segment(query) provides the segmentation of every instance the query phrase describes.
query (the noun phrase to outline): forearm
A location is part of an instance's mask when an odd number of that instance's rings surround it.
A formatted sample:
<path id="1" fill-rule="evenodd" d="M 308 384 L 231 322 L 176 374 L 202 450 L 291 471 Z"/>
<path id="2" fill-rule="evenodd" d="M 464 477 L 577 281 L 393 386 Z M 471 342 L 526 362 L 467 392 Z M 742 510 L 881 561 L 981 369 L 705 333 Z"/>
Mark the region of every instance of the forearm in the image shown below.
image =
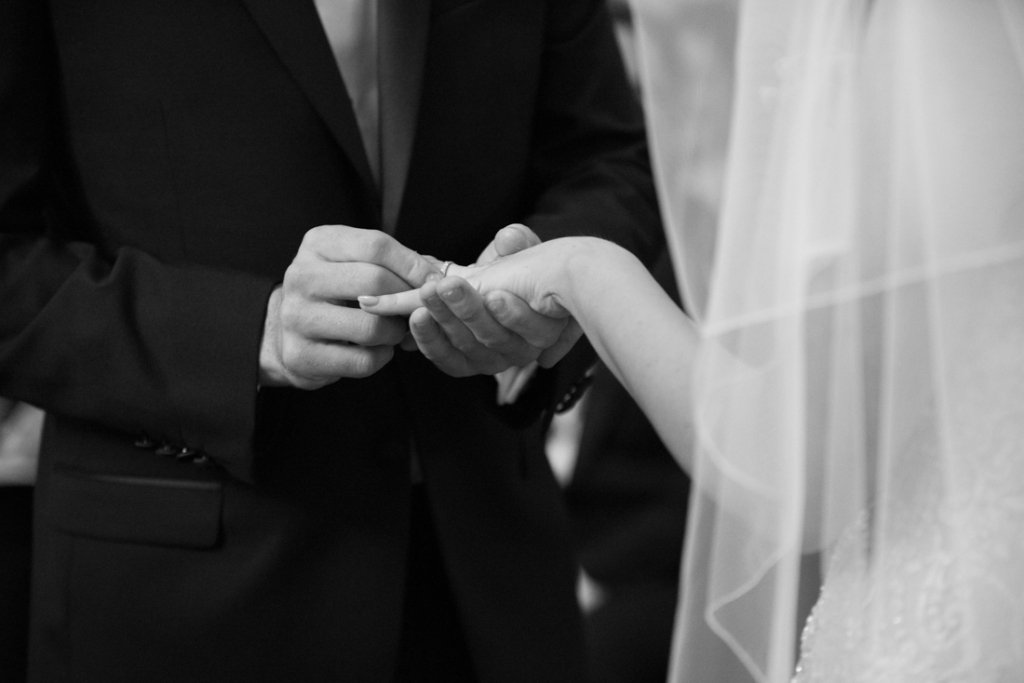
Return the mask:
<path id="1" fill-rule="evenodd" d="M 689 471 L 692 455 L 692 414 L 690 377 L 699 338 L 696 326 L 668 296 L 637 258 L 621 248 L 602 240 L 567 240 L 572 249 L 567 256 L 562 280 L 555 285 L 554 296 L 578 321 L 600 357 L 639 404 L 671 451 Z"/>

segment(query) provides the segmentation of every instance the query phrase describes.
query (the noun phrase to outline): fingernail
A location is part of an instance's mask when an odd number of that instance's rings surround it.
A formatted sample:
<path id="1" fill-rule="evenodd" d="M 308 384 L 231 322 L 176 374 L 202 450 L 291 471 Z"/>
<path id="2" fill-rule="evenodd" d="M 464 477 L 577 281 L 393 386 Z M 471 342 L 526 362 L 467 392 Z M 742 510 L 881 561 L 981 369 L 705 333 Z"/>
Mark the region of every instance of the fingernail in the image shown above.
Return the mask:
<path id="1" fill-rule="evenodd" d="M 376 306 L 379 302 L 379 298 L 375 296 L 359 296 L 358 300 L 361 306 L 367 307 L 371 307 Z"/>
<path id="2" fill-rule="evenodd" d="M 438 281 L 442 279 L 442 275 L 438 271 L 427 276 L 426 281 L 429 282 L 434 282 Z"/>
<path id="3" fill-rule="evenodd" d="M 494 298 L 496 299 L 491 299 L 486 302 L 487 307 L 490 312 L 496 315 L 500 314 L 506 309 L 506 304 L 504 300 L 499 298 Z"/>
<path id="4" fill-rule="evenodd" d="M 461 287 L 455 287 L 451 289 L 446 291 L 441 294 L 444 298 L 450 302 L 457 302 L 461 301 L 464 295 Z"/>

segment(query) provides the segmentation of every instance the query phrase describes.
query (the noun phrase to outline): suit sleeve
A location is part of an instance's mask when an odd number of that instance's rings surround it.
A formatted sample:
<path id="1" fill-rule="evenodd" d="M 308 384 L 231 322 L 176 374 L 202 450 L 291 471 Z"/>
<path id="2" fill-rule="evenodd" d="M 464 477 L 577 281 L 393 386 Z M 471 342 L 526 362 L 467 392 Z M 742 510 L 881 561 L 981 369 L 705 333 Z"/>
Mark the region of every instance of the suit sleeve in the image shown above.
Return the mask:
<path id="1" fill-rule="evenodd" d="M 615 242 L 636 253 L 646 263 L 652 263 L 664 242 L 646 142 L 642 110 L 626 75 L 604 0 L 569 1 L 550 2 L 542 76 L 538 100 L 531 171 L 534 197 L 533 211 L 526 223 L 544 239 L 577 235 L 599 236 Z"/>
<path id="2" fill-rule="evenodd" d="M 549 4 L 542 78 L 539 91 L 532 162 L 533 212 L 525 221 L 543 240 L 579 235 L 603 237 L 628 249 L 650 266 L 665 242 L 649 159 L 642 110 L 625 72 L 605 0 L 555 1 Z M 553 405 L 578 398 L 577 385 L 597 358 L 584 338 L 541 384 Z"/>
<path id="3" fill-rule="evenodd" d="M 202 450 L 238 477 L 248 478 L 255 413 L 258 355 L 267 298 L 274 282 L 251 275 L 161 263 L 137 249 L 109 247 L 99 236 L 103 234 L 76 193 L 74 172 L 63 131 L 56 52 L 45 2 L 5 0 L 0 5 L 0 394 L 23 400 L 66 418 L 124 431 L 126 440 L 143 434 L 160 441 Z"/>

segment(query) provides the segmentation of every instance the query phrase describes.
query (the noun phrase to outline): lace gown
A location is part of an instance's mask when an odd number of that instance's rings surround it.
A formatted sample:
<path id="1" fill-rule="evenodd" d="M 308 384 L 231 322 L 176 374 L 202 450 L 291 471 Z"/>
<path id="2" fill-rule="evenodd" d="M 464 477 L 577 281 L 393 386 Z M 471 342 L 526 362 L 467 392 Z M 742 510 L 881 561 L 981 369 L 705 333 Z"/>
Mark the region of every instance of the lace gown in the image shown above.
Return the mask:
<path id="1" fill-rule="evenodd" d="M 892 377 L 880 381 L 879 400 L 887 406 L 876 430 L 880 433 L 875 476 L 868 482 L 866 511 L 841 537 L 827 567 L 825 585 L 805 629 L 795 682 L 802 683 L 861 681 L 876 683 L 1006 683 L 1024 681 L 1024 263 L 1022 259 L 1024 179 L 1024 11 L 1020 2 L 975 0 L 878 0 L 875 10 L 881 11 L 865 42 L 864 76 L 876 80 L 877 69 L 896 70 L 899 89 L 871 90 L 864 101 L 865 112 L 899 112 L 905 136 L 917 135 L 917 148 L 893 164 L 896 176 L 919 181 L 902 185 L 900 219 L 886 224 L 889 229 L 917 222 L 936 256 L 930 275 L 886 293 L 893 309 L 927 334 L 880 334 L 875 348 L 893 364 Z M 875 199 L 874 184 L 864 183 L 866 199 Z M 878 126 L 869 122 L 862 128 L 869 138 Z M 900 306 L 899 299 L 916 300 L 918 306 Z M 913 87 L 913 99 L 899 93 Z"/>

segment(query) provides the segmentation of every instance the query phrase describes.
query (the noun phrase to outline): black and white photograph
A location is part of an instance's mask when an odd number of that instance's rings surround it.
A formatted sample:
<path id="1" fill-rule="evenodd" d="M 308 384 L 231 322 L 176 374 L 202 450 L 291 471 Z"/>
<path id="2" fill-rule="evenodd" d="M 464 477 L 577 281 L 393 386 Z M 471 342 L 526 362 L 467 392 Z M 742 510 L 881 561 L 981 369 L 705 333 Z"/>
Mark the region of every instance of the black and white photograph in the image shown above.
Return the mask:
<path id="1" fill-rule="evenodd" d="M 0 683 L 1024 683 L 1024 0 L 0 0 Z"/>

